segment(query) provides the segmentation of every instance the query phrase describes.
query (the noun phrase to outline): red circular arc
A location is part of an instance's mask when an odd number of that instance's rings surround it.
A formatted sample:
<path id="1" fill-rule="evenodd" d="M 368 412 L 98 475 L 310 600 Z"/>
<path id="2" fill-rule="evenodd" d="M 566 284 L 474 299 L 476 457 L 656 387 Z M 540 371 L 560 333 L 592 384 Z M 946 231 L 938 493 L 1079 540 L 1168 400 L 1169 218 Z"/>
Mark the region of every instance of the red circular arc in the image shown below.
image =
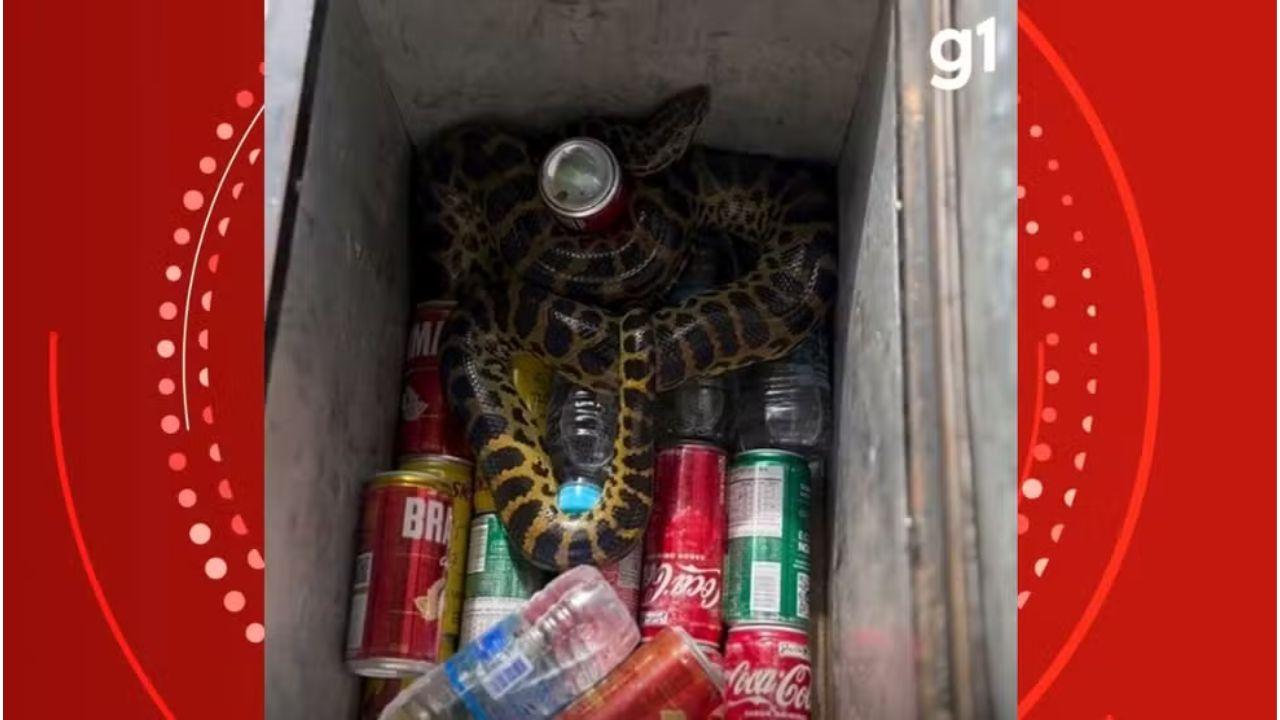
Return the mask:
<path id="1" fill-rule="evenodd" d="M 80 560 L 95 600 L 114 639 L 135 676 L 162 716 L 168 720 L 174 720 L 174 715 L 143 668 L 126 639 L 110 606 L 97 576 L 86 545 L 71 491 L 65 456 L 60 417 L 58 375 L 58 333 L 50 330 L 48 341 L 48 389 L 51 429 L 55 458 L 62 495 L 70 529 Z"/>
<path id="2" fill-rule="evenodd" d="M 1089 128 L 1107 166 L 1124 212 L 1134 248 L 1139 274 L 1147 328 L 1148 358 L 1148 377 L 1143 436 L 1133 487 L 1116 542 L 1090 599 L 1067 638 L 1041 676 L 1019 702 L 1018 715 L 1023 718 L 1030 712 L 1061 673 L 1088 633 L 1107 599 L 1129 547 L 1141 509 L 1150 477 L 1157 426 L 1161 370 L 1158 317 L 1153 274 L 1145 235 L 1132 191 L 1114 146 L 1092 103 L 1060 55 L 1032 20 L 1020 9 L 1018 13 L 1018 26 L 1053 70 L 1076 105 Z"/>

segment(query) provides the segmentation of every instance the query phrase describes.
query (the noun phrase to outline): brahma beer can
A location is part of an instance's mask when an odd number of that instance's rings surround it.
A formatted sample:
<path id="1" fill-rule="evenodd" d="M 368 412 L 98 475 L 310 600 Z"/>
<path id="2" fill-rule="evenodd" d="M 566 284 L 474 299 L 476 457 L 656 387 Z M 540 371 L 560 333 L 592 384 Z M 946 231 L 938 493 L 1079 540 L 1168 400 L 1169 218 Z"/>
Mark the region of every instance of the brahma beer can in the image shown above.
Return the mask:
<path id="1" fill-rule="evenodd" d="M 806 628 L 810 618 L 810 489 L 809 466 L 802 456 L 779 450 L 752 450 L 736 455 L 727 485 L 728 507 L 728 555 L 725 562 L 726 599 L 724 609 L 725 621 L 731 625 L 750 622 L 775 622 Z"/>
<path id="2" fill-rule="evenodd" d="M 811 671 L 808 635 L 805 631 L 782 625 L 755 624 L 731 627 L 728 633 L 724 659 L 726 676 L 725 701 L 725 720 L 806 720 L 810 717 Z"/>
<path id="3" fill-rule="evenodd" d="M 680 628 L 668 627 L 635 651 L 602 681 L 576 700 L 558 716 L 557 720 L 697 720 L 709 717 L 721 705 L 724 683 L 721 671 L 706 659 L 701 648 Z"/>
<path id="4" fill-rule="evenodd" d="M 530 564 L 511 546 L 505 529 L 496 514 L 496 509 L 485 479 L 477 473 L 474 491 L 475 518 L 471 522 L 467 557 L 460 644 L 465 646 L 507 615 L 516 611 L 546 583 L 546 576 L 541 570 Z"/>
<path id="5" fill-rule="evenodd" d="M 349 668 L 359 676 L 391 678 L 423 674 L 452 651 L 451 640 L 444 631 L 448 554 L 453 527 L 454 484 L 436 472 L 399 471 L 379 473 L 365 484 L 359 547 L 355 568 L 346 653 Z"/>
<path id="6" fill-rule="evenodd" d="M 468 542 L 468 532 L 472 511 L 472 488 L 474 471 L 473 464 L 467 461 L 443 456 L 419 456 L 401 458 L 401 469 L 437 475 L 445 482 L 452 497 L 452 521 L 446 560 L 447 571 L 443 605 L 441 612 L 442 653 L 439 659 L 444 660 L 451 656 L 457 647 L 461 631 L 461 617 Z"/>
<path id="7" fill-rule="evenodd" d="M 607 145 L 593 138 L 580 137 L 564 141 L 552 148 L 544 159 L 539 175 L 539 189 L 542 199 L 562 224 L 574 230 L 591 233 L 605 230 L 621 218 L 627 203 L 622 168 Z"/>
<path id="8" fill-rule="evenodd" d="M 462 428 L 449 411 L 444 390 L 439 357 L 439 348 L 444 324 L 456 305 L 453 301 L 431 301 L 418 304 L 415 309 L 408 339 L 406 368 L 401 399 L 401 419 L 399 427 L 399 452 L 403 455 L 440 455 L 467 459 L 472 457 L 471 450 L 464 438 Z"/>
<path id="9" fill-rule="evenodd" d="M 725 484 L 726 458 L 724 450 L 697 442 L 670 447 L 659 452 L 655 472 L 655 498 L 649 526 L 646 532 L 641 610 L 642 637 L 648 641 L 668 626 L 681 627 L 697 642 L 713 647 L 719 646 L 721 631 L 721 584 L 725 545 Z"/>

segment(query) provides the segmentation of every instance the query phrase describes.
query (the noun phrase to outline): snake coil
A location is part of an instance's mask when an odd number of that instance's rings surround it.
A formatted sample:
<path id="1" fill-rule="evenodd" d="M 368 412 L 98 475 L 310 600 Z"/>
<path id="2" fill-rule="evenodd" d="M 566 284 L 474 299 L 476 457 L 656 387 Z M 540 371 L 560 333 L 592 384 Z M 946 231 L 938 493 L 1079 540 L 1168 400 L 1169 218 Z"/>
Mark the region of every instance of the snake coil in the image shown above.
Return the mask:
<path id="1" fill-rule="evenodd" d="M 489 125 L 466 125 L 444 133 L 425 158 L 419 210 L 422 236 L 429 247 L 424 279 L 460 302 L 444 328 L 441 356 L 448 400 L 464 427 L 513 545 L 535 565 L 556 571 L 583 563 L 608 564 L 625 556 L 643 536 L 653 501 L 653 433 L 656 394 L 694 377 L 718 374 L 787 354 L 825 316 L 836 291 L 834 205 L 826 172 L 808 165 L 690 146 L 708 106 L 708 91 L 701 87 L 675 95 L 644 121 L 586 120 L 555 137 L 584 134 L 606 142 L 630 178 L 629 215 L 617 230 L 587 237 L 562 228 L 537 193 L 537 166 L 551 139 L 529 140 Z M 587 513 L 569 516 L 556 506 L 557 481 L 541 433 L 542 421 L 513 385 L 512 362 L 521 354 L 531 355 L 577 384 L 618 396 L 614 455 L 599 503 Z M 758 257 L 752 269 L 736 280 L 667 307 L 650 308 L 684 267 L 690 240 L 703 230 L 727 235 Z"/>

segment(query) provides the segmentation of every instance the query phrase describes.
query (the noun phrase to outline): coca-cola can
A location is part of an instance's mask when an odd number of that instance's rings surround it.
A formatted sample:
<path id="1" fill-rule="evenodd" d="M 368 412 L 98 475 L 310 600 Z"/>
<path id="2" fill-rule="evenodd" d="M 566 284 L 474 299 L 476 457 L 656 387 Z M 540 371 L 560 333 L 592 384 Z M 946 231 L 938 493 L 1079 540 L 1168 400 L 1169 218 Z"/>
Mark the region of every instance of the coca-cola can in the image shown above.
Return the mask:
<path id="1" fill-rule="evenodd" d="M 641 614 L 642 635 L 644 639 L 654 638 L 665 626 L 681 627 L 697 642 L 718 646 L 722 630 L 721 609 L 722 569 L 725 551 L 725 493 L 726 459 L 724 451 L 714 446 L 700 443 L 687 443 L 664 449 L 658 454 L 655 472 L 655 498 L 650 523 L 646 533 Z"/>
<path id="2" fill-rule="evenodd" d="M 724 657 L 726 678 L 725 697 L 725 720 L 763 719 L 806 720 L 810 717 L 811 667 L 808 634 L 802 630 L 783 625 L 755 624 L 730 627 Z"/>
<path id="3" fill-rule="evenodd" d="M 449 456 L 465 459 L 471 458 L 471 449 L 465 441 L 463 430 L 448 409 L 439 359 L 439 347 L 444 324 L 456 305 L 454 301 L 430 301 L 420 303 L 415 307 L 407 344 L 406 368 L 401 399 L 401 415 L 399 429 L 399 451 L 402 456 L 423 455 Z"/>
<path id="4" fill-rule="evenodd" d="M 723 678 L 719 669 L 706 658 L 701 647 L 680 629 L 668 627 L 634 652 L 602 681 L 576 700 L 558 716 L 558 720 L 667 720 L 673 718 L 701 719 L 709 717 L 722 703 Z"/>
<path id="5" fill-rule="evenodd" d="M 452 534 L 454 489 L 450 481 L 440 475 L 406 470 L 378 474 L 365 485 L 359 547 L 353 581 L 346 653 L 348 667 L 358 675 L 383 678 L 404 677 L 425 673 L 452 652 L 452 641 L 445 629 L 448 552 Z"/>

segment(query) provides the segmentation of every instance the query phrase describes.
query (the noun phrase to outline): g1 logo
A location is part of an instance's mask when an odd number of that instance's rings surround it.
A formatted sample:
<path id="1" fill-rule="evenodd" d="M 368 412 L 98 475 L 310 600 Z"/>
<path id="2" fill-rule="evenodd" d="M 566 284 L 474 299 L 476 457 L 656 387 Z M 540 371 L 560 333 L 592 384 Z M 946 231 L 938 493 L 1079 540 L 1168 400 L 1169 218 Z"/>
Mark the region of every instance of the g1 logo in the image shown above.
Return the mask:
<path id="1" fill-rule="evenodd" d="M 962 29 L 946 28 L 935 34 L 930 43 L 930 57 L 937 71 L 931 78 L 931 85 L 942 90 L 953 91 L 964 87 L 970 79 L 973 68 L 973 37 L 974 31 L 967 28 Z M 995 17 L 990 17 L 976 25 L 976 33 L 982 41 L 982 71 L 989 73 L 995 71 Z M 953 58 L 947 58 L 944 53 L 944 48 L 949 44 L 955 44 L 956 50 Z"/>

